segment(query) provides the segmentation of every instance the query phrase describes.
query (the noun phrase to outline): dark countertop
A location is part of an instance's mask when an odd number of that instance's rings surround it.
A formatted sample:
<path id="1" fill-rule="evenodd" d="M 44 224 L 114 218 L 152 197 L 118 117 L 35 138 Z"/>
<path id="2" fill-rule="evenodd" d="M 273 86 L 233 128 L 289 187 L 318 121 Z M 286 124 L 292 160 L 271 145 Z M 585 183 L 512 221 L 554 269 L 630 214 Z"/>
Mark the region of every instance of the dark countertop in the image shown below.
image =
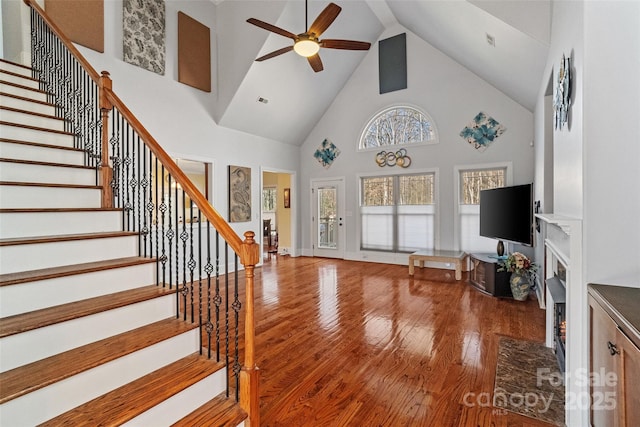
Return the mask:
<path id="1" fill-rule="evenodd" d="M 618 325 L 623 332 L 640 348 L 640 288 L 634 288 L 609 285 L 593 284 L 589 284 L 588 289 L 591 296 L 595 298 Z"/>

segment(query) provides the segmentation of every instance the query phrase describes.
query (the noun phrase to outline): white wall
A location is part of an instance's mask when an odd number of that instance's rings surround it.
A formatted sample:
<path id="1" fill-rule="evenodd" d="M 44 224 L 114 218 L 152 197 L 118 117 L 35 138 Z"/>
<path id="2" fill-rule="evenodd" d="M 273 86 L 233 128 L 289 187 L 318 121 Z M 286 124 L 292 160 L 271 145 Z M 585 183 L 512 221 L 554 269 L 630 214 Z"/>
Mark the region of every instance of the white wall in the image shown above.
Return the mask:
<path id="1" fill-rule="evenodd" d="M 261 237 L 260 204 L 260 168 L 297 170 L 299 166 L 299 148 L 294 146 L 218 126 L 214 120 L 214 113 L 218 99 L 216 43 L 216 6 L 208 0 L 192 0 L 166 1 L 166 71 L 164 77 L 122 61 L 122 1 L 105 1 L 105 54 L 78 47 L 97 71 L 108 70 L 113 80 L 113 89 L 169 154 L 179 153 L 181 158 L 211 159 L 213 163 L 213 205 L 223 216 L 227 218 L 227 165 L 236 165 L 252 167 L 252 221 L 248 223 L 235 223 L 231 226 L 241 235 L 249 229 Z M 177 82 L 177 11 L 182 11 L 210 28 L 212 39 L 212 93 L 207 93 Z"/>
<path id="2" fill-rule="evenodd" d="M 373 44 L 370 51 L 302 146 L 301 155 L 301 232 L 303 253 L 311 250 L 310 199 L 309 184 L 311 179 L 344 176 L 346 185 L 346 258 L 363 260 L 364 254 L 359 252 L 358 187 L 358 174 L 375 173 L 410 173 L 417 170 L 437 169 L 439 184 L 439 249 L 454 249 L 454 165 L 481 165 L 486 163 L 513 162 L 515 185 L 533 182 L 534 151 L 531 146 L 533 139 L 533 114 L 460 65 L 401 26 L 383 33 L 381 39 L 407 32 L 408 89 L 380 95 L 378 79 L 378 43 Z M 413 164 L 407 169 L 378 167 L 374 160 L 376 151 L 358 152 L 357 148 L 361 132 L 368 121 L 386 106 L 404 103 L 416 106 L 430 114 L 438 130 L 440 144 L 407 148 Z M 506 126 L 507 131 L 483 152 L 478 152 L 460 137 L 459 133 L 479 111 L 484 111 Z M 324 169 L 313 157 L 314 151 L 326 137 L 342 151 L 329 169 Z"/>
<path id="3" fill-rule="evenodd" d="M 587 1 L 585 5 L 584 166 L 584 183 L 585 277 L 587 282 L 604 283 L 640 287 L 640 224 L 638 218 L 640 211 L 640 147 L 638 140 L 640 126 L 640 1 Z"/>
<path id="4" fill-rule="evenodd" d="M 640 226 L 636 217 L 640 211 L 640 190 L 636 187 L 640 177 L 640 148 L 636 142 L 640 127 L 640 83 L 637 77 L 640 73 L 640 1 L 599 1 L 571 2 L 556 0 L 553 4 L 552 35 L 548 61 L 535 112 L 536 158 L 544 157 L 545 128 L 544 123 L 546 86 L 551 75 L 556 82 L 558 68 L 563 53 L 570 54 L 573 61 L 574 92 L 570 128 L 553 133 L 553 173 L 554 213 L 582 219 L 582 252 L 581 281 L 570 293 L 567 312 L 573 317 L 566 333 L 571 336 L 567 362 L 568 376 L 567 390 L 569 398 L 581 398 L 576 393 L 587 393 L 589 389 L 576 383 L 576 374 L 588 369 L 588 338 L 587 283 L 597 283 L 640 287 Z M 574 408 L 567 413 L 567 426 L 588 426 L 589 412 L 587 407 Z M 536 181 L 544 169 L 536 168 Z"/>

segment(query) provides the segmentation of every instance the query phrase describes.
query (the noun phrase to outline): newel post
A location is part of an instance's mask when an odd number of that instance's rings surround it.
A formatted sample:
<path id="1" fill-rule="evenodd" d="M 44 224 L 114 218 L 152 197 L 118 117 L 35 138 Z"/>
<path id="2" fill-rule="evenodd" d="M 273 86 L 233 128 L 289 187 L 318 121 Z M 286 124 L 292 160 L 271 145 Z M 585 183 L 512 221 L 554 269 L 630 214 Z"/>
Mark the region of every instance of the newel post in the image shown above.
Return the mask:
<path id="1" fill-rule="evenodd" d="M 248 415 L 248 425 L 245 420 L 246 427 L 259 427 L 260 423 L 259 388 L 259 371 L 255 361 L 255 330 L 254 307 L 254 274 L 255 266 L 259 261 L 259 245 L 254 241 L 255 233 L 251 231 L 244 232 L 245 239 L 242 244 L 241 251 L 241 261 L 245 269 L 246 300 L 245 307 L 245 354 L 244 365 L 240 373 L 240 405 Z"/>
<path id="2" fill-rule="evenodd" d="M 109 113 L 113 106 L 109 100 L 107 92 L 110 92 L 112 88 L 112 81 L 107 71 L 102 71 L 99 81 L 99 101 L 101 113 L 102 126 L 101 145 L 101 156 L 100 179 L 100 183 L 102 187 L 102 208 L 113 208 L 113 190 L 111 185 L 113 177 L 113 170 L 109 162 Z"/>

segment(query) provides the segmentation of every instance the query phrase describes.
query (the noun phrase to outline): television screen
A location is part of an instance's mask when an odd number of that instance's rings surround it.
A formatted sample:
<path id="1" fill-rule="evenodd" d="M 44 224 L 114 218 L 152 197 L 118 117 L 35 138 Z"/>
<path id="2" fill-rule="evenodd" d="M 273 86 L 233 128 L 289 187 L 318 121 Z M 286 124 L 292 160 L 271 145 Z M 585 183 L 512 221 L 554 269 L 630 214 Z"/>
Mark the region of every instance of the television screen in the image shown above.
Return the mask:
<path id="1" fill-rule="evenodd" d="M 533 245 L 533 203 L 532 184 L 517 185 L 480 191 L 480 235 L 486 237 L 509 241 L 531 246 Z"/>

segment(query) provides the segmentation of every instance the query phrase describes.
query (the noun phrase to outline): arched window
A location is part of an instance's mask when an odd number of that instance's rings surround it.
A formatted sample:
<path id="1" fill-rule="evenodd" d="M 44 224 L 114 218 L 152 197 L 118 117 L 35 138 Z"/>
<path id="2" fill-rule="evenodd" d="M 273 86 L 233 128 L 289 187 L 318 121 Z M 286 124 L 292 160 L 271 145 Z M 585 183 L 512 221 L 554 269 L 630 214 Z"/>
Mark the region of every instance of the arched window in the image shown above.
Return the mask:
<path id="1" fill-rule="evenodd" d="M 438 142 L 436 129 L 432 119 L 429 115 L 413 107 L 407 106 L 395 106 L 386 109 L 379 113 L 372 119 L 368 123 L 363 132 L 360 140 L 359 149 L 363 150 L 376 148 L 410 144 L 423 143 L 433 144 Z"/>

